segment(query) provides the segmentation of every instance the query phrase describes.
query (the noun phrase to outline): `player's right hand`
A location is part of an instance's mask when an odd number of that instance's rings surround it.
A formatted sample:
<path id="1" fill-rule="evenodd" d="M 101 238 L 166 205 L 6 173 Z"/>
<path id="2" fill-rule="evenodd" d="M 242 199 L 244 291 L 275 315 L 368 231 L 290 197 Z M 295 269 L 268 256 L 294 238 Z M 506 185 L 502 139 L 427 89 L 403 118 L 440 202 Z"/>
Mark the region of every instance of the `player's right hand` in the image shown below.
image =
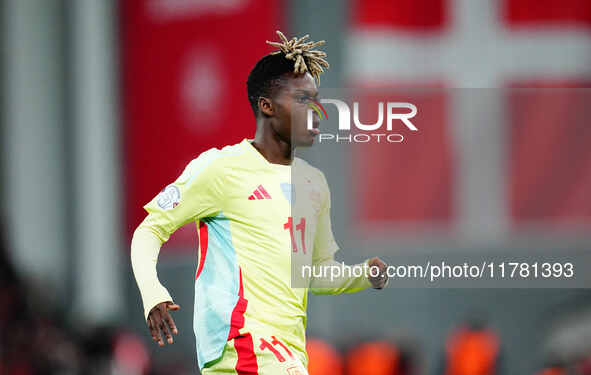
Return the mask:
<path id="1" fill-rule="evenodd" d="M 166 337 L 168 344 L 173 344 L 173 339 L 171 333 L 178 334 L 178 330 L 168 310 L 175 311 L 180 310 L 180 306 L 169 301 L 158 304 L 151 309 L 147 319 L 147 323 L 154 341 L 155 341 L 161 346 L 165 345 L 162 334 Z"/>

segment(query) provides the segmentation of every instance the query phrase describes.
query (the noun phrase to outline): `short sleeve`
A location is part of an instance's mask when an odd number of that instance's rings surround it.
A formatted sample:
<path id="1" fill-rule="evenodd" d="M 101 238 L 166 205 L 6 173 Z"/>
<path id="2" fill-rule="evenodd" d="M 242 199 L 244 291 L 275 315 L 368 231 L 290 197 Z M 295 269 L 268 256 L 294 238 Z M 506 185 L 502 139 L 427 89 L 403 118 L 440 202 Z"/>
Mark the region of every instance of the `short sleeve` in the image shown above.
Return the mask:
<path id="1" fill-rule="evenodd" d="M 314 241 L 314 247 L 313 262 L 314 264 L 334 258 L 334 253 L 338 251 L 339 247 L 334 238 L 332 230 L 331 217 L 330 215 L 331 203 L 330 191 L 324 175 L 321 173 L 322 185 L 324 192 L 324 202 L 319 215 Z"/>
<path id="2" fill-rule="evenodd" d="M 219 178 L 219 163 L 215 163 L 218 149 L 211 149 L 189 163 L 181 175 L 172 183 L 168 185 L 143 208 L 149 213 L 140 226 L 147 227 L 159 237 L 163 242 L 167 241 L 172 233 L 185 224 L 210 216 L 215 216 L 221 209 L 220 205 L 221 197 Z"/>

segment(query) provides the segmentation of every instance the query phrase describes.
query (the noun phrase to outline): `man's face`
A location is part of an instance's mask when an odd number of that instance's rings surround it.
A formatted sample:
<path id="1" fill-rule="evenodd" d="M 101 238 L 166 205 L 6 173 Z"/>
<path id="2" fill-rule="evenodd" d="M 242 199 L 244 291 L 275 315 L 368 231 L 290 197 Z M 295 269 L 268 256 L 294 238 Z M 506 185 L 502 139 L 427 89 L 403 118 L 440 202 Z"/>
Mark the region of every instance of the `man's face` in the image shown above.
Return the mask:
<path id="1" fill-rule="evenodd" d="M 313 144 L 315 136 L 319 133 L 319 118 L 317 113 L 313 111 L 313 129 L 309 130 L 307 126 L 307 118 L 310 103 L 318 98 L 318 90 L 315 82 L 312 76 L 308 73 L 298 75 L 290 74 L 285 84 L 277 93 L 273 101 L 276 110 L 277 126 L 276 130 L 283 139 L 290 139 L 291 147 L 310 146 Z"/>

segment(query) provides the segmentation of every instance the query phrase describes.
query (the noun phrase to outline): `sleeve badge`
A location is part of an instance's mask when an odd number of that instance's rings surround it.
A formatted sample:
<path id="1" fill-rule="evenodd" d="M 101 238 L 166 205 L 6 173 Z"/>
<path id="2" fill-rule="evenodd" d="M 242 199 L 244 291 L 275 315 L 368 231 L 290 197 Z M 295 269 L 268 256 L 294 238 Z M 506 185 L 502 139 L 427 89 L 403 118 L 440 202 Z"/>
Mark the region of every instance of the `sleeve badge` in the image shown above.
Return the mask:
<path id="1" fill-rule="evenodd" d="M 181 198 L 181 194 L 179 188 L 173 184 L 167 186 L 158 194 L 157 199 L 157 203 L 160 208 L 164 210 L 169 210 L 175 208 L 180 202 Z"/>

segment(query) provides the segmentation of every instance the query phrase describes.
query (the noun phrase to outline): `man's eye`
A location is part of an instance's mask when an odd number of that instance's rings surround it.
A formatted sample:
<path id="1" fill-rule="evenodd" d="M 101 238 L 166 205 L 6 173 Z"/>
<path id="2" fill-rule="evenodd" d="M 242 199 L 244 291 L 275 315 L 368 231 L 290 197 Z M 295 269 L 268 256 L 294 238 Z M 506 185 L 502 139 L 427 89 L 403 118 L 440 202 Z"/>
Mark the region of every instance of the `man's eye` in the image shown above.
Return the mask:
<path id="1" fill-rule="evenodd" d="M 302 96 L 297 98 L 298 102 L 303 103 L 305 103 L 309 101 L 309 97 L 305 96 Z"/>

